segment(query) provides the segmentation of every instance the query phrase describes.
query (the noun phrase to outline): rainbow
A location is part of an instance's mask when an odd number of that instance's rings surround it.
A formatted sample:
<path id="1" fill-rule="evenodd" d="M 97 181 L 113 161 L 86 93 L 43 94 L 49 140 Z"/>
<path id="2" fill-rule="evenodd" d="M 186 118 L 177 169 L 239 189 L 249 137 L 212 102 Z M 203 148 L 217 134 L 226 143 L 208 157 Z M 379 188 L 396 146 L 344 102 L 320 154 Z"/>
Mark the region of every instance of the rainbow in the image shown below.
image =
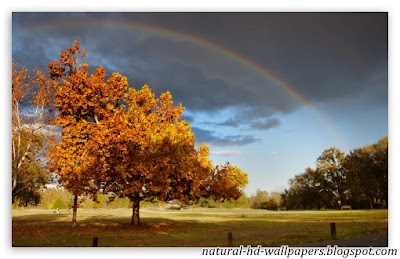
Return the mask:
<path id="1" fill-rule="evenodd" d="M 46 23 L 38 24 L 34 24 L 23 28 L 22 31 L 29 31 L 61 29 L 66 29 L 88 27 L 109 27 L 115 29 L 120 29 L 135 30 L 162 36 L 181 40 L 209 50 L 240 64 L 245 68 L 251 70 L 272 82 L 280 87 L 292 97 L 312 111 L 318 118 L 331 132 L 341 143 L 348 147 L 347 143 L 344 138 L 330 121 L 304 96 L 299 92 L 289 83 L 266 68 L 256 63 L 240 53 L 235 52 L 228 48 L 211 41 L 189 34 L 163 27 L 136 22 L 101 20 L 73 20 L 75 21 Z"/>

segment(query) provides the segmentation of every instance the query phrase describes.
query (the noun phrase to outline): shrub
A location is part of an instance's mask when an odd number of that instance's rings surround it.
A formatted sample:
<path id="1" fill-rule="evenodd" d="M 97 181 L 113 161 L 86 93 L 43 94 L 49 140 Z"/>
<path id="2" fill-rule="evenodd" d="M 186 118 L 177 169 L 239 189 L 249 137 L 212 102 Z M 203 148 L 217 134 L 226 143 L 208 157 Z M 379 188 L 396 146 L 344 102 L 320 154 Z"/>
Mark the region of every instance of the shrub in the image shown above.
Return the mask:
<path id="1" fill-rule="evenodd" d="M 57 198 L 51 205 L 51 209 L 65 209 L 66 207 L 64 202 L 61 198 Z"/>
<path id="2" fill-rule="evenodd" d="M 63 188 L 58 187 L 56 188 L 49 188 L 45 189 L 42 191 L 41 200 L 39 207 L 50 209 L 53 209 L 58 208 L 53 206 L 60 206 L 59 209 L 64 208 L 66 208 L 73 205 L 73 195 Z"/>

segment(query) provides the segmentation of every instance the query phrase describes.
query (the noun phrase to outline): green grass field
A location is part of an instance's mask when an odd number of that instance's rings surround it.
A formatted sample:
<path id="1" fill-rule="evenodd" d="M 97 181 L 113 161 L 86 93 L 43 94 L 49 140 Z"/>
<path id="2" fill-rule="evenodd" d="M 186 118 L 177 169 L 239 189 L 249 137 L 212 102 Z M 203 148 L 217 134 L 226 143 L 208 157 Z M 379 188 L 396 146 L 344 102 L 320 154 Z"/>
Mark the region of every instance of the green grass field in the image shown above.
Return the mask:
<path id="1" fill-rule="evenodd" d="M 317 211 L 298 211 L 280 212 L 244 209 L 209 209 L 200 208 L 177 211 L 167 210 L 150 210 L 142 209 L 140 213 L 142 226 L 134 228 L 130 226 L 131 209 L 78 209 L 78 227 L 71 228 L 72 213 L 62 210 L 60 214 L 56 214 L 51 210 L 40 209 L 18 210 L 12 210 L 12 246 L 91 246 L 93 237 L 99 237 L 99 246 L 146 247 L 210 247 L 227 245 L 227 232 L 233 232 L 233 246 L 245 245 L 252 245 L 273 246 L 303 244 L 331 239 L 329 222 L 336 222 L 338 239 L 378 233 L 387 233 L 388 227 L 388 210 Z"/>

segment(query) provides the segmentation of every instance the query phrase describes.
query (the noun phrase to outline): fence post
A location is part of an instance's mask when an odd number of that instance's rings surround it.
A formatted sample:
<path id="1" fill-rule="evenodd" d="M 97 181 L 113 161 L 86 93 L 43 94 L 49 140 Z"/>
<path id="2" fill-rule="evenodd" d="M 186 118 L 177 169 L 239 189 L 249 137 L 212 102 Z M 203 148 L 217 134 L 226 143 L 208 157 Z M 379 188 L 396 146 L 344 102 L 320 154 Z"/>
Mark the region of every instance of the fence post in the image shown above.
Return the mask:
<path id="1" fill-rule="evenodd" d="M 330 222 L 331 235 L 333 240 L 336 240 L 337 239 L 336 226 L 336 225 L 333 221 L 331 224 Z"/>
<path id="2" fill-rule="evenodd" d="M 233 241 L 232 232 L 228 232 L 228 247 L 233 247 Z"/>
<path id="3" fill-rule="evenodd" d="M 92 248 L 93 247 L 98 247 L 98 237 L 94 237 L 93 240 Z"/>

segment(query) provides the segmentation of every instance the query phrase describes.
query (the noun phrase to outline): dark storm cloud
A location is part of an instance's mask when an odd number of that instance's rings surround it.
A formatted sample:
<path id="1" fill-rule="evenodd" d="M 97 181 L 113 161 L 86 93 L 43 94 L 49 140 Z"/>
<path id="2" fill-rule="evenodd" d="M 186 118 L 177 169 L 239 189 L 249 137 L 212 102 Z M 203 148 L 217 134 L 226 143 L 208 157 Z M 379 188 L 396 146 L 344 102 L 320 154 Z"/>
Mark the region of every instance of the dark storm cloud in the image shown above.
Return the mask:
<path id="1" fill-rule="evenodd" d="M 192 127 L 192 129 L 195 134 L 197 143 L 206 143 L 212 146 L 224 147 L 229 146 L 242 146 L 250 144 L 261 141 L 261 139 L 253 137 L 254 136 L 248 135 L 240 135 L 220 136 L 216 136 L 213 132 L 213 131 L 203 129 L 196 127 Z"/>
<path id="2" fill-rule="evenodd" d="M 185 15 L 181 16 L 189 22 L 182 23 L 179 16 L 169 16 L 168 25 L 177 28 L 182 31 L 196 31 L 196 35 L 209 39 L 240 53 L 271 71 L 294 87 L 301 94 L 312 101 L 323 101 L 344 96 L 357 94 L 363 88 L 353 84 L 368 77 L 373 77 L 375 73 L 383 68 L 387 70 L 387 14 L 379 13 L 273 13 L 228 14 L 205 14 Z M 261 102 L 252 94 L 255 101 Z M 262 92 L 263 97 L 269 92 Z M 286 104 L 282 101 L 281 106 Z M 259 85 L 254 86 L 258 89 Z"/>
<path id="3" fill-rule="evenodd" d="M 92 67 L 104 65 L 108 72 L 117 71 L 127 76 L 131 85 L 137 88 L 146 82 L 158 94 L 166 90 L 171 90 L 175 102 L 183 104 L 188 110 L 212 113 L 229 108 L 235 110 L 235 116 L 220 123 L 226 127 L 245 125 L 254 129 L 267 129 L 280 125 L 273 115 L 292 112 L 303 105 L 272 78 L 253 68 L 251 64 L 207 47 L 201 44 L 144 30 L 133 30 L 102 26 L 63 26 L 45 29 L 31 29 L 40 24 L 67 24 L 79 21 L 93 20 L 143 23 L 166 28 L 209 41 L 238 54 L 274 74 L 311 102 L 317 104 L 351 106 L 387 105 L 387 14 L 382 13 L 109 13 L 13 13 L 13 58 L 32 68 L 39 65 L 47 69 L 47 62 L 56 58 L 58 53 L 77 38 L 83 47 L 89 51 L 86 60 Z M 252 142 L 251 138 L 244 140 Z"/>

